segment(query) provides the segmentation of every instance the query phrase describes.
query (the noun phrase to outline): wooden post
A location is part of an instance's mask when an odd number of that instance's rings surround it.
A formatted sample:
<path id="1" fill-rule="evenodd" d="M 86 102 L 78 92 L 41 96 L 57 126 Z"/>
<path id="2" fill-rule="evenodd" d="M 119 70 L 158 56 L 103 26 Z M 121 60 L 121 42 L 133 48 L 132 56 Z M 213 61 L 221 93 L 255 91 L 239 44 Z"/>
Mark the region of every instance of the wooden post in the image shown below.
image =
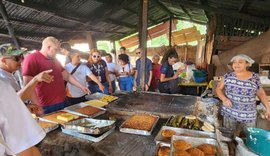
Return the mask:
<path id="1" fill-rule="evenodd" d="M 4 20 L 6 26 L 8 30 L 9 34 L 11 37 L 17 49 L 21 49 L 20 48 L 19 44 L 15 36 L 15 34 L 11 24 L 10 25 L 10 21 L 7 14 L 6 9 L 2 1 L 3 0 L 0 0 L 0 12 L 2 16 L 2 17 Z"/>
<path id="2" fill-rule="evenodd" d="M 88 33 L 86 37 L 89 47 L 90 51 L 98 49 L 97 48 L 97 44 L 95 39 L 93 38 L 91 33 Z"/>
<path id="3" fill-rule="evenodd" d="M 171 47 L 171 44 L 172 40 L 171 42 L 172 38 L 172 17 L 170 17 L 169 31 L 169 47 Z"/>
<path id="4" fill-rule="evenodd" d="M 114 54 L 114 61 L 113 59 L 114 63 L 117 63 L 117 56 L 116 47 L 116 43 L 115 42 L 117 41 L 112 41 L 113 47 L 115 53 Z"/>
<path id="5" fill-rule="evenodd" d="M 141 15 L 141 17 L 139 17 L 139 23 L 142 25 L 140 26 L 141 30 L 139 30 L 140 36 L 139 34 L 140 40 L 140 46 L 142 54 L 141 61 L 141 66 L 140 73 L 141 71 L 140 84 L 140 88 L 143 90 L 145 90 L 145 85 L 146 67 L 147 49 L 147 35 L 148 17 L 148 8 L 149 0 L 141 0 L 142 4 Z"/>

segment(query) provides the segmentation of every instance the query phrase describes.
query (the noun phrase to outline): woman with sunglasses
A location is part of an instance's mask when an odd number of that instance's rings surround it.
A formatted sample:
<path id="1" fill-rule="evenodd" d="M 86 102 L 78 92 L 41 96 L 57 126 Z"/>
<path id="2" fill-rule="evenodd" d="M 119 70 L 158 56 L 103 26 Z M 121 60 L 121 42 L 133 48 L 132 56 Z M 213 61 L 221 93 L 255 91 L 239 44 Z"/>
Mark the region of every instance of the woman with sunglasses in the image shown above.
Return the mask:
<path id="1" fill-rule="evenodd" d="M 180 69 L 176 71 L 178 72 L 174 73 L 174 71 L 172 65 L 175 64 L 178 59 L 178 55 L 175 49 L 173 48 L 171 48 L 165 53 L 162 60 L 161 61 L 162 65 L 160 71 L 161 72 L 160 79 L 158 85 L 159 90 L 161 93 L 165 93 L 172 94 L 177 93 L 179 89 L 177 86 L 177 81 L 179 74 L 183 71 Z"/>
<path id="2" fill-rule="evenodd" d="M 88 66 L 92 73 L 94 74 L 104 87 L 104 94 L 111 94 L 113 89 L 112 86 L 109 75 L 109 72 L 105 61 L 101 59 L 101 56 L 99 51 L 92 51 L 94 52 L 90 52 L 90 54 L 87 66 Z M 102 93 L 102 92 L 99 87 L 99 85 L 95 82 L 91 80 L 89 81 L 88 82 L 88 87 L 92 94 L 93 93 L 99 92 Z"/>

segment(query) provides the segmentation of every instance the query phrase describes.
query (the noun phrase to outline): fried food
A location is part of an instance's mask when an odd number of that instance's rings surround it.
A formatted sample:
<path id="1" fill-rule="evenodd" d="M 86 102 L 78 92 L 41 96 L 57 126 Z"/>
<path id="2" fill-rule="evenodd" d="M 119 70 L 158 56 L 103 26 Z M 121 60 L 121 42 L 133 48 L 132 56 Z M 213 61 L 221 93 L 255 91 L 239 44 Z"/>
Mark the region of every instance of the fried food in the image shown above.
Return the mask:
<path id="1" fill-rule="evenodd" d="M 158 156 L 169 156 L 170 152 L 170 148 L 168 147 L 162 146 L 164 147 L 160 147 L 158 151 Z"/>
<path id="2" fill-rule="evenodd" d="M 191 156 L 188 152 L 181 150 L 177 151 L 176 150 L 173 154 L 173 156 Z"/>
<path id="3" fill-rule="evenodd" d="M 86 106 L 86 107 L 79 108 L 75 110 L 76 112 L 87 115 L 88 116 L 95 114 L 103 110 L 100 109 L 95 107 L 90 106 Z"/>
<path id="4" fill-rule="evenodd" d="M 108 95 L 104 95 L 106 96 L 101 97 L 103 98 L 97 99 L 103 102 L 107 102 L 108 103 L 113 101 L 117 99 L 117 97 Z"/>
<path id="5" fill-rule="evenodd" d="M 215 155 L 217 152 L 216 147 L 212 145 L 208 144 L 203 144 L 197 147 L 199 149 L 207 155 Z"/>
<path id="6" fill-rule="evenodd" d="M 188 149 L 187 152 L 192 156 L 205 156 L 204 152 L 203 152 L 197 148 L 190 148 L 192 149 Z"/>
<path id="7" fill-rule="evenodd" d="M 174 148 L 177 148 L 175 149 L 185 151 L 191 148 L 192 146 L 192 145 L 183 140 L 175 140 L 173 143 Z"/>
<path id="8" fill-rule="evenodd" d="M 57 118 L 58 120 L 62 120 L 63 121 L 68 122 L 72 120 L 78 119 L 80 117 L 77 115 L 72 114 L 68 113 L 66 113 L 64 114 L 58 115 Z"/>
<path id="9" fill-rule="evenodd" d="M 162 136 L 166 138 L 171 139 L 172 136 L 176 134 L 176 132 L 172 130 L 166 129 L 164 130 L 163 130 L 161 134 L 162 134 Z"/>
<path id="10" fill-rule="evenodd" d="M 44 121 L 37 120 L 39 121 L 37 121 L 41 128 L 44 129 L 52 127 L 57 125 L 58 124 Z"/>
<path id="11" fill-rule="evenodd" d="M 135 115 L 133 116 L 124 123 L 123 128 L 127 128 L 136 129 L 142 130 L 151 131 L 152 127 L 156 121 L 157 119 L 156 117 L 149 115 L 139 114 L 141 115 Z"/>

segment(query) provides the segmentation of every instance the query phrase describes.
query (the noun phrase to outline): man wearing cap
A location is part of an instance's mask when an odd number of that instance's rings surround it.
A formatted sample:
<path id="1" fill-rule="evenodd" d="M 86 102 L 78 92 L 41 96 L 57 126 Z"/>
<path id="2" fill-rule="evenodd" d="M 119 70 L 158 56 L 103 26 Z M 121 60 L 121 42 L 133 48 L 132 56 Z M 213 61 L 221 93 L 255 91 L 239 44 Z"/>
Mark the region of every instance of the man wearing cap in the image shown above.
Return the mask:
<path id="1" fill-rule="evenodd" d="M 40 73 L 33 78 L 27 85 L 22 88 L 20 86 L 13 73 L 19 69 L 20 69 L 22 61 L 24 57 L 23 54 L 26 51 L 22 50 L 17 50 L 13 45 L 8 43 L 9 44 L 6 44 L 0 45 L 0 78 L 1 78 L 6 82 L 10 84 L 20 97 L 22 101 L 25 101 L 31 98 L 31 96 L 34 92 L 34 89 L 36 85 L 40 82 L 44 82 L 49 83 L 53 80 L 53 76 L 52 76 L 48 74 L 52 71 L 45 71 Z M 27 105 L 27 106 L 32 113 L 37 114 L 41 114 L 42 112 L 41 108 L 39 106 L 34 104 L 29 104 L 31 105 Z"/>
<path id="2" fill-rule="evenodd" d="M 266 109 L 265 117 L 270 121 L 270 109 L 266 95 L 264 91 L 260 82 L 259 76 L 255 73 L 251 72 L 247 70 L 254 62 L 254 60 L 247 56 L 248 55 L 240 54 L 235 56 L 231 59 L 230 63 L 232 67 L 233 71 L 225 74 L 223 80 L 219 83 L 217 89 L 216 87 L 216 92 L 218 96 L 223 103 L 221 110 L 221 113 L 223 117 L 223 126 L 235 130 L 238 124 L 249 127 L 255 127 L 256 125 L 257 112 L 256 109 L 256 96 L 258 96 L 261 101 Z M 225 90 L 225 95 L 223 91 L 223 90 Z"/>
<path id="3" fill-rule="evenodd" d="M 56 54 L 60 51 L 60 42 L 56 38 L 52 37 L 48 37 L 43 40 L 41 50 L 28 55 L 25 59 L 23 64 L 23 68 L 22 72 L 24 81 L 25 84 L 29 83 L 38 73 L 48 70 L 53 70 L 50 74 L 54 76 L 54 80 L 50 83 L 38 83 L 35 89 L 37 91 L 32 96 L 31 100 L 40 105 L 43 109 L 45 114 L 62 109 L 68 105 L 65 99 L 66 93 L 64 84 L 64 80 L 65 80 L 74 85 L 82 90 L 86 93 L 90 93 L 89 92 L 88 88 L 82 85 L 67 72 L 59 62 L 56 58 Z"/>

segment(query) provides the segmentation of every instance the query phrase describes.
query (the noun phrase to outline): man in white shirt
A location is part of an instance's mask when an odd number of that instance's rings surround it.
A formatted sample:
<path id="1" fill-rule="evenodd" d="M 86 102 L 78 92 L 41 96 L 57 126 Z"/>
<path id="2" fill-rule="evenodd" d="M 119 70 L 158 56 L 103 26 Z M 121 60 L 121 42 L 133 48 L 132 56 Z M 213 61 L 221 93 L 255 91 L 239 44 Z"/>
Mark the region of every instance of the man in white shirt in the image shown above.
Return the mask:
<path id="1" fill-rule="evenodd" d="M 80 59 L 81 61 L 80 53 L 75 51 L 71 51 L 70 53 L 71 61 L 70 63 L 66 64 L 64 68 L 81 84 L 84 86 L 87 86 L 86 76 L 98 84 L 99 88 L 103 93 L 104 91 L 104 87 L 100 81 L 98 79 L 90 70 L 86 65 L 86 64 L 81 63 Z M 66 89 L 67 93 L 67 98 L 70 105 L 71 105 L 86 101 L 86 97 L 85 99 L 86 94 L 81 89 L 70 83 L 67 83 Z"/>
<path id="2" fill-rule="evenodd" d="M 0 88 L 4 89 L 0 93 L 0 139 L 2 143 L 0 145 L 0 155 L 3 156 L 9 155 L 26 156 L 39 156 L 41 155 L 37 148 L 33 147 L 40 142 L 44 138 L 46 134 L 42 129 L 36 122 L 31 115 L 24 104 L 17 95 L 13 88 L 8 84 L 7 84 L 0 78 Z"/>
<path id="3" fill-rule="evenodd" d="M 118 68 L 117 69 L 117 64 L 112 62 L 112 58 L 113 59 L 111 54 L 106 54 L 106 55 L 105 57 L 108 69 L 110 78 L 112 85 L 113 89 L 113 93 L 115 92 L 116 88 L 116 81 L 115 83 L 116 76 L 116 72 Z"/>

